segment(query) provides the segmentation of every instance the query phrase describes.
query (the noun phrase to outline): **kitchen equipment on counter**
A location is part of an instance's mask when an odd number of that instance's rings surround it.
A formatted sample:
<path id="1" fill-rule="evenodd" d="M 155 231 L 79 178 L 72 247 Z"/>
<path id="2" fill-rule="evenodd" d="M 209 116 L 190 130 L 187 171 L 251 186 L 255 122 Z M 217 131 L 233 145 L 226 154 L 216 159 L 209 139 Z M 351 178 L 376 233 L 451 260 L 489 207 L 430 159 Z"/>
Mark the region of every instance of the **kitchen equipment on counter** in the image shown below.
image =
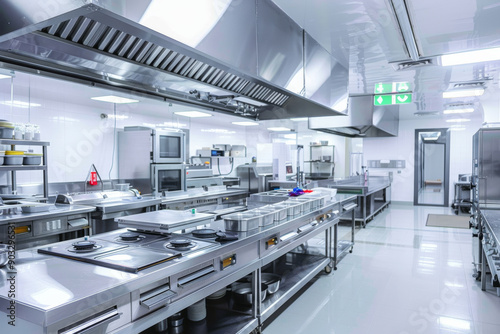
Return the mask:
<path id="1" fill-rule="evenodd" d="M 186 135 L 184 131 L 176 129 L 156 129 L 138 126 L 132 126 L 130 127 L 125 127 L 123 132 L 118 132 L 118 145 L 119 149 L 118 154 L 121 162 L 134 164 L 134 166 L 141 162 L 141 158 L 145 158 L 148 162 L 161 164 L 166 163 L 182 163 L 186 161 Z"/>
<path id="2" fill-rule="evenodd" d="M 151 186 L 152 193 L 159 195 L 172 192 L 178 193 L 182 193 L 186 191 L 187 187 L 186 180 L 186 175 L 187 165 L 182 163 L 178 164 L 151 164 L 150 168 Z"/>
<path id="3" fill-rule="evenodd" d="M 226 231 L 247 231 L 259 228 L 260 224 L 260 215 L 254 212 L 246 211 L 247 212 L 227 214 L 221 217 L 224 221 Z"/>
<path id="4" fill-rule="evenodd" d="M 136 273 L 149 267 L 170 261 L 181 256 L 181 252 L 174 250 L 165 248 L 152 250 L 141 247 L 144 243 L 138 242 L 126 244 L 95 238 L 91 239 L 87 238 L 58 243 L 48 247 L 38 248 L 38 253 L 56 256 L 87 263 L 132 273 Z"/>
<path id="5" fill-rule="evenodd" d="M 262 164 L 253 163 L 237 166 L 236 170 L 237 176 L 240 180 L 240 187 L 247 189 L 251 193 L 258 193 L 266 191 L 267 187 L 268 181 L 272 179 L 273 173 L 273 165 Z"/>
<path id="6" fill-rule="evenodd" d="M 199 213 L 200 212 L 192 213 L 191 211 L 159 210 L 161 211 L 156 211 L 122 217 L 116 219 L 116 221 L 120 227 L 126 227 L 133 228 L 144 231 L 149 231 L 161 233 L 179 231 L 187 228 L 210 224 L 213 220 L 214 216 L 213 214 Z"/>
<path id="7" fill-rule="evenodd" d="M 74 204 L 92 206 L 96 208 L 96 211 L 92 213 L 92 228 L 93 234 L 101 233 L 118 229 L 118 224 L 114 219 L 118 217 L 126 216 L 158 209 L 157 206 L 161 203 L 161 199 L 148 196 L 141 196 L 136 189 L 130 189 L 126 191 L 112 191 L 94 192 L 70 194 L 59 194 L 56 198 L 56 203 L 61 204 Z"/>

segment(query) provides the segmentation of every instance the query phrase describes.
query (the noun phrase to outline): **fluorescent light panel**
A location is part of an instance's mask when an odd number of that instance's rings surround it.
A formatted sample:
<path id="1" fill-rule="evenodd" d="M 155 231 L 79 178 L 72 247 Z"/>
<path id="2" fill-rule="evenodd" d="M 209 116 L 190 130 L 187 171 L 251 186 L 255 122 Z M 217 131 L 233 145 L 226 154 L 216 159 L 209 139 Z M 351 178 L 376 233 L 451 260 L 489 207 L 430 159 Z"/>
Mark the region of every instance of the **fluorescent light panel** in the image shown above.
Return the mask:
<path id="1" fill-rule="evenodd" d="M 242 121 L 240 122 L 232 122 L 232 124 L 243 126 L 255 126 L 260 125 L 256 122 L 252 122 L 248 121 L 249 122 Z"/>
<path id="2" fill-rule="evenodd" d="M 489 49 L 479 50 L 452 54 L 446 55 L 441 56 L 441 62 L 442 66 L 451 66 L 456 65 L 469 64 L 481 62 L 490 61 L 500 60 L 500 48 L 493 48 Z"/>
<path id="3" fill-rule="evenodd" d="M 270 127 L 268 128 L 267 129 L 267 130 L 272 131 L 280 132 L 281 131 L 291 131 L 291 129 L 284 127 Z"/>
<path id="4" fill-rule="evenodd" d="M 0 75 L 0 79 L 2 79 L 11 78 L 12 76 L 1 74 Z"/>
<path id="5" fill-rule="evenodd" d="M 120 104 L 136 103 L 140 101 L 138 100 L 136 100 L 122 97 L 111 95 L 106 96 L 92 97 L 90 98 L 93 100 L 95 100 L 105 102 Z"/>
<path id="6" fill-rule="evenodd" d="M 290 118 L 291 121 L 299 122 L 302 121 L 307 121 L 308 119 L 308 117 L 302 117 L 298 118 Z"/>
<path id="7" fill-rule="evenodd" d="M 176 115 L 178 115 L 186 117 L 197 118 L 205 117 L 209 117 L 213 116 L 211 114 L 198 111 L 183 111 L 181 112 L 175 112 Z"/>
<path id="8" fill-rule="evenodd" d="M 474 112 L 474 108 L 462 108 L 460 109 L 446 109 L 442 112 L 445 114 L 455 114 L 466 113 L 470 113 Z"/>
<path id="9" fill-rule="evenodd" d="M 443 92 L 443 98 L 452 98 L 471 97 L 475 97 L 483 95 L 484 91 L 484 88 L 480 87 L 481 88 L 467 89 L 463 90 L 447 91 Z"/>

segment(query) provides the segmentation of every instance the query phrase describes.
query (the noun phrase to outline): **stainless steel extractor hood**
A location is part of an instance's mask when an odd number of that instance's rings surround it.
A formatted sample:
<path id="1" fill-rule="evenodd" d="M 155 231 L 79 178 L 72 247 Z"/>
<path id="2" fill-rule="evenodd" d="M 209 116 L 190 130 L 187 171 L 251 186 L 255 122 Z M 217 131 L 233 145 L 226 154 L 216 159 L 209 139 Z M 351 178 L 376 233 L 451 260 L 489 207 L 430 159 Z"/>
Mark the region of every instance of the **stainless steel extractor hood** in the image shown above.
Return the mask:
<path id="1" fill-rule="evenodd" d="M 281 88 L 257 76 L 245 73 L 199 51 L 140 24 L 138 15 L 130 7 L 147 7 L 151 0 L 133 1 L 89 0 L 59 0 L 50 4 L 25 0 L 4 0 L 0 17 L 0 67 L 24 69 L 58 77 L 116 89 L 126 89 L 175 102 L 193 104 L 218 111 L 255 119 L 272 119 L 305 116 L 311 117 L 343 114 L 328 107 Z"/>
<path id="2" fill-rule="evenodd" d="M 349 137 L 386 137 L 398 135 L 399 119 L 399 106 L 395 105 L 385 106 L 373 106 L 373 96 L 358 96 L 349 98 L 349 111 L 347 116 L 323 117 L 309 118 L 309 128 L 318 131 Z"/>

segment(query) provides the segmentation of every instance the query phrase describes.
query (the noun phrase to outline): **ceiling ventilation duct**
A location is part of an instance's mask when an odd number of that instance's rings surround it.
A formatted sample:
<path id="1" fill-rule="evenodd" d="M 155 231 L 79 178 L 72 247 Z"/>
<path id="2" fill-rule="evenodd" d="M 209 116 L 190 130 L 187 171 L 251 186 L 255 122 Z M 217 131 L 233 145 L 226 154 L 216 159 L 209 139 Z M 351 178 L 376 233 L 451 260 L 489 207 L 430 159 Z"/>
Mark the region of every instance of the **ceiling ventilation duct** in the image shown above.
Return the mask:
<path id="1" fill-rule="evenodd" d="M 323 117 L 309 118 L 309 129 L 349 137 L 389 137 L 398 135 L 399 119 L 399 106 L 395 105 L 381 107 L 373 105 L 373 96 L 357 96 L 349 98 L 349 111 L 347 116 Z"/>
<path id="2" fill-rule="evenodd" d="M 45 74 L 77 81 L 101 85 L 109 88 L 130 90 L 178 102 L 191 104 L 254 119 L 288 118 L 304 116 L 304 110 L 309 117 L 342 114 L 330 108 L 283 89 L 261 78 L 244 73 L 197 50 L 139 24 L 136 15 L 126 11 L 122 7 L 142 6 L 147 8 L 149 1 L 119 3 L 111 0 L 89 1 L 83 5 L 81 0 L 58 0 L 56 6 L 33 8 L 33 2 L 26 0 L 6 0 L 3 5 L 0 23 L 0 60 L 6 63 L 0 65 L 8 68 L 41 71 Z"/>

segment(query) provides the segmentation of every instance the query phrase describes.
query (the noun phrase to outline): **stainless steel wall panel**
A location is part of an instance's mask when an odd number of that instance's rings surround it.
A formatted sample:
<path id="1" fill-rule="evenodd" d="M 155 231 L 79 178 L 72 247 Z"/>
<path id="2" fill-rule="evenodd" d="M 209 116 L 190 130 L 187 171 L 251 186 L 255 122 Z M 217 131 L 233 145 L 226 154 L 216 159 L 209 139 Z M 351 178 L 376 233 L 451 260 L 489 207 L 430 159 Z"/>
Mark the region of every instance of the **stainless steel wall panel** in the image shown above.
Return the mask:
<path id="1" fill-rule="evenodd" d="M 258 75 L 268 81 L 299 95 L 303 89 L 303 80 L 296 80 L 299 84 L 291 85 L 293 79 L 303 70 L 303 30 L 275 4 L 269 0 L 257 0 L 257 15 Z"/>

